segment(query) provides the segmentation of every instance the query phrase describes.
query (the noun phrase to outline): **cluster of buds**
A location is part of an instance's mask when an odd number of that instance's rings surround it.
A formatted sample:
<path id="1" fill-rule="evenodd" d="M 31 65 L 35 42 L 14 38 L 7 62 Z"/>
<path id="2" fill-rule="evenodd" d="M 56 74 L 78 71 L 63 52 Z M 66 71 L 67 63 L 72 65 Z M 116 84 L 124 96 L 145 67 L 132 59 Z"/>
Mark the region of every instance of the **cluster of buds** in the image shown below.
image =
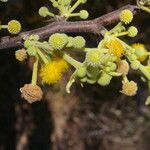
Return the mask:
<path id="1" fill-rule="evenodd" d="M 120 22 L 113 28 L 111 30 L 104 33 L 104 37 L 99 43 L 97 47 L 93 48 L 87 48 L 85 39 L 81 36 L 72 37 L 67 35 L 63 33 L 55 33 L 51 35 L 47 41 L 40 42 L 38 35 L 31 35 L 24 43 L 24 49 L 16 51 L 16 57 L 20 62 L 27 58 L 27 55 L 36 58 L 33 66 L 33 70 L 31 83 L 25 85 L 20 90 L 24 99 L 31 103 L 42 99 L 43 94 L 41 88 L 37 84 L 37 79 L 38 73 L 41 78 L 42 82 L 49 85 L 54 84 L 61 80 L 64 72 L 71 66 L 75 69 L 69 80 L 66 86 L 67 93 L 70 93 L 70 89 L 73 83 L 77 80 L 81 83 L 82 87 L 85 82 L 89 84 L 98 84 L 101 86 L 105 86 L 109 85 L 114 77 L 122 77 L 122 88 L 120 92 L 128 96 L 134 96 L 137 92 L 138 88 L 137 83 L 127 78 L 130 68 L 134 70 L 140 70 L 142 74 L 142 80 L 148 83 L 150 88 L 150 53 L 148 52 L 143 44 L 137 44 L 129 45 L 118 37 L 123 36 L 135 37 L 138 32 L 137 28 L 133 26 L 129 26 L 133 19 L 133 13 L 129 10 L 123 10 L 120 14 Z M 71 8 L 70 5 L 70 0 L 59 1 L 51 0 L 54 6 L 60 8 L 66 8 L 63 6 L 68 6 L 69 10 L 73 10 L 81 3 L 86 2 L 82 0 L 78 0 Z M 74 50 L 81 51 L 85 53 L 85 58 L 83 62 L 80 62 L 68 54 L 69 52 Z M 44 15 L 43 10 L 46 8 L 40 8 L 40 14 Z M 145 67 L 142 63 L 146 61 L 147 59 L 147 64 Z M 149 104 L 149 97 L 145 104 Z M 40 67 L 37 66 L 40 62 Z M 47 12 L 45 15 L 51 13 Z"/>
<path id="2" fill-rule="evenodd" d="M 64 72 L 68 70 L 70 64 L 76 68 L 81 65 L 81 63 L 75 60 L 67 54 L 66 53 L 65 51 L 69 51 L 75 49 L 76 49 L 80 50 L 84 48 L 86 43 L 84 38 L 80 36 L 72 37 L 65 34 L 55 33 L 49 37 L 48 41 L 41 42 L 38 35 L 31 35 L 24 43 L 24 49 L 17 50 L 15 53 L 16 59 L 19 61 L 23 61 L 28 58 L 26 57 L 29 56 L 34 57 L 35 61 L 33 67 L 32 78 L 31 83 L 27 84 L 24 85 L 20 90 L 22 94 L 22 97 L 28 101 L 30 103 L 41 100 L 43 94 L 41 89 L 37 84 L 37 80 L 38 72 L 40 76 L 43 83 L 44 84 L 48 84 L 50 85 L 56 83 L 63 78 L 62 77 L 62 76 Z M 38 67 L 39 62 L 40 63 L 40 67 Z M 33 91 L 35 92 L 30 92 Z"/>
<path id="3" fill-rule="evenodd" d="M 44 6 L 39 9 L 39 12 L 40 16 L 44 17 L 48 17 L 48 16 L 52 17 L 56 17 L 58 19 L 65 18 L 67 19 L 71 17 L 75 17 L 79 16 L 82 19 L 87 19 L 89 15 L 87 11 L 85 10 L 81 10 L 80 12 L 76 13 L 74 13 L 74 10 L 81 4 L 87 3 L 85 2 L 88 0 L 77 0 L 71 7 L 71 2 L 72 4 L 71 0 L 50 0 L 53 6 L 54 7 L 58 9 L 59 10 L 59 14 L 55 15 L 54 13 L 50 12 L 48 8 Z"/>

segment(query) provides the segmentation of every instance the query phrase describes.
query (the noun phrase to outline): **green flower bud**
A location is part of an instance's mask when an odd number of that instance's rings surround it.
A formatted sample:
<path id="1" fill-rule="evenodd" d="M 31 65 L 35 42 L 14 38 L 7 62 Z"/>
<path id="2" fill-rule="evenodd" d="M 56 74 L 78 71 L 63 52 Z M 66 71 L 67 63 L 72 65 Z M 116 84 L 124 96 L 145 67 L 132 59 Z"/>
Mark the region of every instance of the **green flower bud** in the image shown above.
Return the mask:
<path id="1" fill-rule="evenodd" d="M 36 49 L 38 49 L 36 47 L 32 46 L 28 48 L 27 51 L 28 55 L 33 56 L 35 56 L 37 53 Z"/>
<path id="2" fill-rule="evenodd" d="M 49 41 L 48 41 L 51 47 L 55 50 L 59 50 L 63 49 L 68 42 L 68 38 L 67 35 L 58 33 L 56 33 L 54 34 L 49 37 Z"/>
<path id="3" fill-rule="evenodd" d="M 27 48 L 28 48 L 34 45 L 32 41 L 28 40 L 27 39 L 24 43 L 24 47 Z"/>
<path id="4" fill-rule="evenodd" d="M 97 50 L 93 49 L 92 51 L 92 49 L 86 53 L 86 56 L 85 61 L 87 64 L 87 65 L 95 67 L 97 67 L 101 65 L 101 60 L 104 55 L 103 54 L 101 51 L 102 50 Z"/>
<path id="5" fill-rule="evenodd" d="M 110 70 L 113 71 L 115 71 L 117 67 L 118 66 L 114 63 L 112 63 L 111 67 L 110 65 Z"/>
<path id="6" fill-rule="evenodd" d="M 136 60 L 134 62 L 133 60 L 130 66 L 133 70 L 138 70 L 140 66 L 140 62 Z"/>
<path id="7" fill-rule="evenodd" d="M 47 15 L 49 12 L 48 8 L 46 7 L 41 7 L 39 10 L 39 15 L 43 17 L 47 17 Z"/>
<path id="8" fill-rule="evenodd" d="M 81 36 L 76 36 L 72 42 L 74 43 L 72 43 L 74 48 L 80 49 L 84 47 L 86 42 L 85 43 L 85 39 Z"/>
<path id="9" fill-rule="evenodd" d="M 67 47 L 73 47 L 74 39 L 74 38 L 69 36 L 68 38 L 68 42 L 66 46 Z"/>
<path id="10" fill-rule="evenodd" d="M 58 5 L 58 2 L 54 1 L 52 4 L 54 8 L 55 6 L 57 9 Z"/>
<path id="11" fill-rule="evenodd" d="M 87 19 L 89 15 L 89 13 L 85 10 L 81 10 L 80 13 L 80 18 L 83 19 Z"/>
<path id="12" fill-rule="evenodd" d="M 80 67 L 82 68 L 78 68 L 77 71 L 77 76 L 80 78 L 82 78 L 86 76 L 86 67 Z"/>
<path id="13" fill-rule="evenodd" d="M 97 82 L 98 84 L 102 86 L 106 86 L 109 85 L 112 78 L 113 77 L 109 75 L 104 72 L 100 75 L 100 76 Z"/>
<path id="14" fill-rule="evenodd" d="M 138 33 L 138 31 L 136 27 L 132 26 L 128 29 L 128 36 L 133 37 L 135 37 Z"/>
<path id="15" fill-rule="evenodd" d="M 87 69 L 87 76 L 90 78 L 97 78 L 97 77 L 99 73 L 99 68 L 90 66 L 88 66 Z"/>

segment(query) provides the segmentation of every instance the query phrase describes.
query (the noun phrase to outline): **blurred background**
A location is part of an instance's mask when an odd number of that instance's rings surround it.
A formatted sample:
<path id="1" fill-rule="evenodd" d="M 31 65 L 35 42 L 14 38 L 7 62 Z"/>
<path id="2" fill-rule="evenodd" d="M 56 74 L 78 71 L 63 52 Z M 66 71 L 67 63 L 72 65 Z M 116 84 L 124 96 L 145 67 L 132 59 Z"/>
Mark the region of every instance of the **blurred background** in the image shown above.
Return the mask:
<path id="1" fill-rule="evenodd" d="M 129 79 L 133 79 L 138 83 L 139 89 L 137 96 L 133 97 L 129 97 L 122 95 L 119 91 L 121 88 L 121 79 L 114 79 L 108 87 L 103 88 L 97 85 L 86 85 L 86 83 L 82 89 L 78 82 L 73 86 L 71 95 L 66 94 L 65 89 L 65 85 L 68 79 L 68 74 L 65 75 L 63 81 L 54 86 L 44 87 L 45 95 L 43 101 L 30 105 L 25 100 L 21 99 L 19 89 L 21 87 L 26 83 L 30 83 L 31 75 L 31 66 L 32 62 L 30 60 L 23 63 L 17 62 L 14 56 L 15 49 L 6 49 L 0 51 L 0 150 L 84 150 L 137 150 L 150 150 L 150 144 L 149 142 L 150 134 L 149 130 L 150 126 L 150 108 L 144 105 L 148 92 L 146 85 L 141 82 L 139 74 L 132 71 L 129 76 Z M 38 15 L 38 9 L 43 5 L 48 6 L 52 11 L 52 8 L 48 0 L 8 0 L 8 3 L 0 3 L 0 19 L 3 24 L 7 24 L 8 21 L 12 19 L 17 19 L 22 23 L 23 31 L 27 31 L 33 29 L 43 26 L 49 23 Z M 85 5 L 80 7 L 88 10 L 90 14 L 90 20 L 117 9 L 127 4 L 135 4 L 135 0 L 89 0 Z M 143 43 L 150 50 L 149 38 L 150 36 L 150 14 L 142 12 L 135 16 L 133 23 L 139 30 L 139 35 L 135 38 L 126 38 L 127 42 L 131 44 L 137 42 Z M 87 46 L 92 47 L 97 45 L 99 40 L 95 35 L 87 34 L 82 34 L 87 40 Z M 6 31 L 1 31 L 0 36 L 9 35 Z M 82 56 L 78 53 L 78 57 Z"/>

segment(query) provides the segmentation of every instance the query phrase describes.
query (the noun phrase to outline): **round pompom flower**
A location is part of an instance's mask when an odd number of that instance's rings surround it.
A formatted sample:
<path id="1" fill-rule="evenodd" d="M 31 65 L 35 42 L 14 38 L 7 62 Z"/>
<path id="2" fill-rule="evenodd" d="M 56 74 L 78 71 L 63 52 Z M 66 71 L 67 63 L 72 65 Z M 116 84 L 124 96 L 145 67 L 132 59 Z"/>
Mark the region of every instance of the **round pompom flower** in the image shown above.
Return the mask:
<path id="1" fill-rule="evenodd" d="M 97 67 L 101 65 L 101 59 L 103 55 L 104 54 L 100 51 L 102 50 L 91 50 L 87 52 L 85 60 L 88 65 L 95 67 Z"/>
<path id="2" fill-rule="evenodd" d="M 15 56 L 18 61 L 23 61 L 27 58 L 27 54 L 25 49 L 19 49 L 21 50 L 17 50 L 15 53 Z"/>
<path id="3" fill-rule="evenodd" d="M 128 96 L 132 96 L 136 95 L 138 89 L 137 84 L 133 81 L 123 81 L 122 84 L 123 82 L 121 93 L 122 93 Z"/>
<path id="4" fill-rule="evenodd" d="M 20 88 L 21 96 L 30 103 L 37 102 L 35 101 L 40 101 L 42 99 L 43 95 L 43 93 L 41 89 L 38 85 L 26 84 L 25 83 L 24 87 Z"/>
<path id="5" fill-rule="evenodd" d="M 68 63 L 64 60 L 63 59 L 58 57 L 59 58 L 55 57 L 57 58 L 54 58 L 54 60 L 42 66 L 40 71 L 40 75 L 43 82 L 47 84 L 54 84 L 61 80 L 62 78 L 62 73 L 68 69 Z"/>
<path id="6" fill-rule="evenodd" d="M 56 56 L 54 56 L 53 61 L 57 62 L 57 64 L 59 67 L 61 71 L 62 72 L 66 72 L 64 71 L 68 70 L 69 66 L 68 62 L 63 59 L 63 58 Z"/>
<path id="7" fill-rule="evenodd" d="M 126 9 L 127 10 L 123 10 L 120 14 L 119 18 L 121 19 L 119 20 L 126 24 L 129 24 L 133 19 L 133 14 L 130 10 Z"/>
<path id="8" fill-rule="evenodd" d="M 121 60 L 118 64 L 117 72 L 122 74 L 123 75 L 127 75 L 129 71 L 129 65 L 127 61 L 125 60 Z"/>
<path id="9" fill-rule="evenodd" d="M 21 25 L 19 21 L 15 20 L 12 20 L 8 22 L 8 32 L 12 34 L 18 34 L 21 30 Z"/>
<path id="10" fill-rule="evenodd" d="M 49 12 L 48 8 L 46 7 L 41 7 L 39 10 L 39 15 L 43 17 L 46 17 Z"/>
<path id="11" fill-rule="evenodd" d="M 67 35 L 58 33 L 54 33 L 56 34 L 51 35 L 49 39 L 49 43 L 51 47 L 55 50 L 59 50 L 63 49 L 66 44 L 68 43 L 68 39 Z"/>
<path id="12" fill-rule="evenodd" d="M 74 42 L 72 44 L 74 48 L 80 49 L 84 47 L 86 42 L 85 43 L 85 39 L 81 36 L 76 36 L 75 39 L 74 37 L 72 42 Z"/>
<path id="13" fill-rule="evenodd" d="M 121 45 L 121 41 L 120 43 L 117 39 L 113 39 L 108 43 L 107 43 L 106 47 L 109 49 L 109 53 L 112 54 L 117 57 L 121 58 L 123 56 L 124 52 L 124 48 L 122 44 Z"/>
<path id="14" fill-rule="evenodd" d="M 148 56 L 147 53 L 148 52 L 144 45 L 140 43 L 136 43 L 132 45 L 132 49 L 133 47 L 135 49 L 135 53 L 137 57 L 137 58 L 140 62 L 144 62 L 142 61 L 146 60 L 147 56 Z"/>
<path id="15" fill-rule="evenodd" d="M 89 13 L 85 10 L 81 10 L 80 13 L 80 18 L 83 19 L 87 19 L 89 15 Z"/>
<path id="16" fill-rule="evenodd" d="M 133 37 L 135 37 L 138 33 L 138 31 L 136 27 L 132 26 L 128 29 L 128 36 Z"/>

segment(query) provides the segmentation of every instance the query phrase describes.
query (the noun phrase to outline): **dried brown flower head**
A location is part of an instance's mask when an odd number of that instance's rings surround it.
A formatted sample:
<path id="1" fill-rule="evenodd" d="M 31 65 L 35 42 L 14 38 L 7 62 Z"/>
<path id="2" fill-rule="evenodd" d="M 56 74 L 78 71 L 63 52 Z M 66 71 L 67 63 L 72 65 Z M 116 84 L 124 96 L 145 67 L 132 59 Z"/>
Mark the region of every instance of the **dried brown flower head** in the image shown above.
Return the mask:
<path id="1" fill-rule="evenodd" d="M 22 97 L 30 103 L 37 102 L 35 101 L 40 101 L 42 99 L 43 93 L 41 89 L 38 85 L 26 84 L 25 83 L 24 87 L 20 88 L 21 94 Z"/>

